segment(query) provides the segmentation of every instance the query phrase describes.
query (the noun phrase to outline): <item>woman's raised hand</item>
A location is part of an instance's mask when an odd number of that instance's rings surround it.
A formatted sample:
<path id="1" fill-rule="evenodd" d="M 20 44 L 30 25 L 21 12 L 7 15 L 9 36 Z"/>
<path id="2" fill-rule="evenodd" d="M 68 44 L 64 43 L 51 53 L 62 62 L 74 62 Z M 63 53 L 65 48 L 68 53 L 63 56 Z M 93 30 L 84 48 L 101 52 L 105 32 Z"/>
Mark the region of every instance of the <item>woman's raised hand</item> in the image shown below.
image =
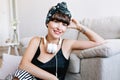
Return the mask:
<path id="1" fill-rule="evenodd" d="M 73 19 L 71 19 L 70 24 L 68 27 L 69 28 L 80 30 L 81 30 L 82 26 L 77 20 Z"/>

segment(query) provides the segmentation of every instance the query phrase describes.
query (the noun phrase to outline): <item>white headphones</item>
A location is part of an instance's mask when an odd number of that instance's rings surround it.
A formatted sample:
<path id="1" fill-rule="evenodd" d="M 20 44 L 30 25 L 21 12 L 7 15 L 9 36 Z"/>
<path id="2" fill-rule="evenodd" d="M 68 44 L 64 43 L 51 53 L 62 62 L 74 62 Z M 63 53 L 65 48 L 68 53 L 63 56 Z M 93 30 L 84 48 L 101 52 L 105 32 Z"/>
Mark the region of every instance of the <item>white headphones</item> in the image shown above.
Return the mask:
<path id="1" fill-rule="evenodd" d="M 62 41 L 62 39 L 60 37 L 58 44 L 53 43 L 49 43 L 47 44 L 47 41 L 45 36 L 44 39 L 44 44 L 47 45 L 47 51 L 49 53 L 50 53 L 54 54 L 57 50 L 58 45 L 60 45 Z"/>

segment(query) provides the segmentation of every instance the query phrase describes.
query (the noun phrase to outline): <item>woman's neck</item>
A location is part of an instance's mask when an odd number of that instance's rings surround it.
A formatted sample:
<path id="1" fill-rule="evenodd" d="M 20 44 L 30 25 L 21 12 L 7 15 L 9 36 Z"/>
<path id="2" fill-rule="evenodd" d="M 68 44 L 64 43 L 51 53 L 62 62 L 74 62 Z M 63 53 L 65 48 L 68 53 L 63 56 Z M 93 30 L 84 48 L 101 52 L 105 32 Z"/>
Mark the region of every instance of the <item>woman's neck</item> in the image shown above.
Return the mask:
<path id="1" fill-rule="evenodd" d="M 53 43 L 58 44 L 59 43 L 59 39 L 57 38 L 53 38 L 47 35 L 46 38 L 47 42 L 49 43 Z"/>

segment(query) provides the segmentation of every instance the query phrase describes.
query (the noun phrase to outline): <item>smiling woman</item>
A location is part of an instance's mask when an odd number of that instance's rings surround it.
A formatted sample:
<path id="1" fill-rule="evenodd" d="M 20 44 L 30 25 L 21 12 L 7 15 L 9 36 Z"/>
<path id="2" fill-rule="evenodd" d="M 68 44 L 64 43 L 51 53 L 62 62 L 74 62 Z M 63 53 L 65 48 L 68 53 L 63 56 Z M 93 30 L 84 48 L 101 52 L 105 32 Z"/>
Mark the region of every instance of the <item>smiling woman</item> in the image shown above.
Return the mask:
<path id="1" fill-rule="evenodd" d="M 104 39 L 96 33 L 91 30 L 83 25 L 79 23 L 80 22 L 75 19 L 70 18 L 72 17 L 71 13 L 68 8 L 66 2 L 60 2 L 53 6 L 51 7 L 48 12 L 46 18 L 45 24 L 47 28 L 47 34 L 43 37 L 41 36 L 33 37 L 30 41 L 19 65 L 17 70 L 15 71 L 14 78 L 18 78 L 21 80 L 26 79 L 26 75 L 30 77 L 27 77 L 27 80 L 33 79 L 40 80 L 65 80 L 66 75 L 69 64 L 71 51 L 74 50 L 79 50 L 88 48 L 96 46 L 101 44 L 104 43 Z M 82 40 L 78 40 L 63 38 L 61 40 L 61 38 L 67 30 L 68 29 L 73 29 L 78 31 L 84 34 L 89 40 L 87 41 Z M 43 32 L 41 29 L 40 32 Z M 73 34 L 68 34 L 70 35 L 74 34 L 72 33 Z M 34 29 L 35 29 L 35 27 L 33 27 Z M 36 29 L 40 29 L 38 28 L 36 28 Z M 29 27 L 28 30 L 30 27 L 29 25 Z M 30 32 L 29 29 L 28 31 Z M 74 80 L 76 79 L 71 79 Z M 69 78 L 68 80 L 70 80 Z"/>

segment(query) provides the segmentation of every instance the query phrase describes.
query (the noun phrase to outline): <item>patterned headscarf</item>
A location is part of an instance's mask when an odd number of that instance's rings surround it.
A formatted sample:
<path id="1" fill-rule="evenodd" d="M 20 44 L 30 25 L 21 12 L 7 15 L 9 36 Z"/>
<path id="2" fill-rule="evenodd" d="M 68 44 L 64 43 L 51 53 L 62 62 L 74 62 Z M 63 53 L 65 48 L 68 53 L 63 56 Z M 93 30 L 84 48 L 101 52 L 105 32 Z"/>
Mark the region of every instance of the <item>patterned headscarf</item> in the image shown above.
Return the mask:
<path id="1" fill-rule="evenodd" d="M 60 13 L 64 14 L 70 18 L 71 18 L 71 14 L 67 7 L 67 4 L 64 2 L 60 2 L 62 3 L 58 3 L 55 7 L 54 5 L 49 11 L 46 18 L 46 24 L 50 21 L 52 17 L 56 12 L 60 12 Z"/>

